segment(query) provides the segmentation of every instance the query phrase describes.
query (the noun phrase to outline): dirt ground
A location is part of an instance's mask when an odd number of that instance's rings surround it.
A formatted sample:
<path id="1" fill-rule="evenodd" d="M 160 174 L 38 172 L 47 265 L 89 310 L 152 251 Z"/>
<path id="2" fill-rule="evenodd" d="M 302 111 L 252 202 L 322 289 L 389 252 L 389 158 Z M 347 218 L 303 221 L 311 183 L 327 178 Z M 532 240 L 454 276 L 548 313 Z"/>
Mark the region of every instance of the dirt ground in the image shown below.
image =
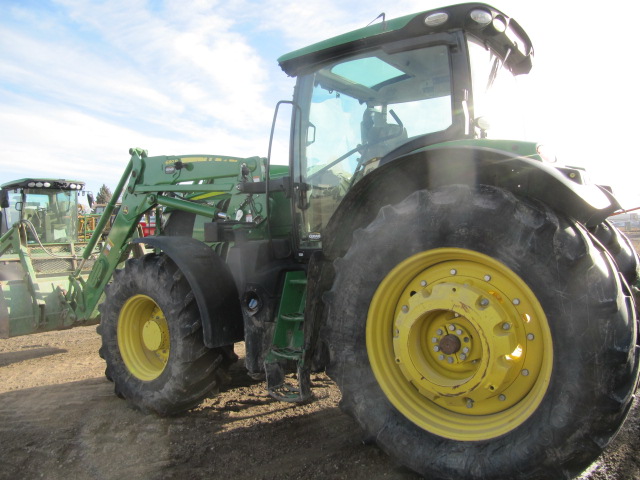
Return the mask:
<path id="1" fill-rule="evenodd" d="M 221 394 L 206 400 L 196 409 L 178 417 L 160 418 L 135 411 L 113 394 L 112 384 L 103 377 L 104 364 L 97 354 L 99 339 L 93 326 L 0 341 L 0 479 L 205 479 L 351 479 L 360 480 L 391 479 L 419 479 L 417 475 L 397 465 L 374 446 L 363 444 L 356 424 L 337 408 L 340 395 L 336 386 L 324 375 L 314 375 L 313 380 L 316 402 L 301 406 L 279 403 L 267 396 L 263 383 L 250 380 L 245 374 L 242 361 L 232 368 L 232 383 Z M 586 480 L 640 480 L 640 405 L 637 399 L 631 416 L 618 436 L 599 461 L 580 478 Z M 242 356 L 242 345 L 237 345 L 237 353 Z"/>

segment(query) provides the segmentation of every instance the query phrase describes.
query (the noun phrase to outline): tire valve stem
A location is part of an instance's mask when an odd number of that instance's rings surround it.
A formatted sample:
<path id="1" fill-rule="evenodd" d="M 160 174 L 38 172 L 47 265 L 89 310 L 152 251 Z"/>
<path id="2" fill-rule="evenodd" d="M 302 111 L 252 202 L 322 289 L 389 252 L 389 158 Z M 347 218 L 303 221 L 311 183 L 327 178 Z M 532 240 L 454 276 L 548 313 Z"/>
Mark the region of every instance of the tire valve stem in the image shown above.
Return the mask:
<path id="1" fill-rule="evenodd" d="M 506 396 L 504 394 L 500 394 L 498 398 L 500 401 L 504 401 L 506 400 Z"/>
<path id="2" fill-rule="evenodd" d="M 408 313 L 409 309 L 410 308 L 406 305 L 403 305 L 402 308 L 401 307 L 403 313 Z"/>
<path id="3" fill-rule="evenodd" d="M 470 409 L 471 408 L 473 408 L 474 403 L 472 399 L 468 398 L 467 397 L 466 403 L 466 407 Z"/>

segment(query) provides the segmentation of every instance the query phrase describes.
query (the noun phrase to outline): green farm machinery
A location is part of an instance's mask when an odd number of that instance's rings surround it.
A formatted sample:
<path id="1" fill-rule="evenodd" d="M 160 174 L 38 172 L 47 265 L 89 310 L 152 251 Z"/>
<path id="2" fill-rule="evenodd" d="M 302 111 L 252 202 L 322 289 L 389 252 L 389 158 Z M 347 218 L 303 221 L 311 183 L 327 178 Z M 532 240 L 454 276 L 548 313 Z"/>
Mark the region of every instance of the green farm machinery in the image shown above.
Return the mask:
<path id="1" fill-rule="evenodd" d="M 71 327 L 75 322 L 63 314 L 68 310 L 62 292 L 69 284 L 69 276 L 76 271 L 79 276 L 87 276 L 99 251 L 98 247 L 91 250 L 84 264 L 79 263 L 88 241 L 83 241 L 84 227 L 78 199 L 79 195 L 86 195 L 84 182 L 61 179 L 27 178 L 2 184 L 0 190 L 0 338 Z M 97 321 L 97 314 L 91 314 L 91 321 Z"/>
<path id="2" fill-rule="evenodd" d="M 278 103 L 273 132 L 283 119 L 290 126 L 288 166 L 279 166 L 267 158 L 214 155 L 149 156 L 145 150 L 130 149 L 131 159 L 81 260 L 89 259 L 118 197 L 122 203 L 86 280 L 79 265 L 58 295 L 64 307 L 59 314 L 69 322 L 88 323 L 98 309 L 106 374 L 120 397 L 141 410 L 168 416 L 193 408 L 220 385 L 226 369 L 235 360 L 234 343 L 245 341 L 247 371 L 254 378 L 264 378 L 270 396 L 289 403 L 313 400 L 310 372 L 326 370 L 342 391 L 341 407 L 356 420 L 368 438 L 403 465 L 431 479 L 541 479 L 574 477 L 596 459 L 626 419 L 637 387 L 640 349 L 634 292 L 638 287 L 639 260 L 628 239 L 606 219 L 621 207 L 608 190 L 589 182 L 583 169 L 552 163 L 535 143 L 504 139 L 501 128 L 512 128 L 520 115 L 510 82 L 531 70 L 533 46 L 520 24 L 489 5 L 471 2 L 384 21 L 304 48 L 279 58 L 280 67 L 297 81 L 292 100 Z M 143 215 L 155 216 L 155 235 L 139 238 L 135 230 Z M 133 246 L 145 244 L 147 253 L 131 257 L 119 268 Z"/>

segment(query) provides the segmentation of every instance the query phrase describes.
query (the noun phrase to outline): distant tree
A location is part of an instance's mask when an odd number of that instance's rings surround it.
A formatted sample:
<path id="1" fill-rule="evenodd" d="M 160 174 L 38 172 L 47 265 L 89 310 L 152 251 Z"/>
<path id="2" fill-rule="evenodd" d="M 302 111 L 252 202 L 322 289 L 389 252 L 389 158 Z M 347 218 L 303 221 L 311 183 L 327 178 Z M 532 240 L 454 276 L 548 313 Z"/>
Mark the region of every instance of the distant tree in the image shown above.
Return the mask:
<path id="1" fill-rule="evenodd" d="M 110 189 L 104 184 L 100 187 L 100 188 L 97 194 L 96 199 L 96 203 L 100 204 L 104 204 L 108 203 L 111 199 L 112 197 L 112 193 Z"/>

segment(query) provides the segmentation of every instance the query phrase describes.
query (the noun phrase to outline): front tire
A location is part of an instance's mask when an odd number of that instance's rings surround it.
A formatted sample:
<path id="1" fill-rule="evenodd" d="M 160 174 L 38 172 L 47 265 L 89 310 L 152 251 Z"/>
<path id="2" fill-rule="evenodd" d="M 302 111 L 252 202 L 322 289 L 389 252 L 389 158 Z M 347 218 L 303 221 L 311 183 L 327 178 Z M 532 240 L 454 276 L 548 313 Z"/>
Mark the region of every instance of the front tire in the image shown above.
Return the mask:
<path id="1" fill-rule="evenodd" d="M 584 469 L 597 457 L 621 425 L 631 405 L 638 371 L 634 309 L 610 257 L 581 226 L 558 216 L 542 205 L 520 199 L 499 188 L 452 186 L 433 191 L 417 191 L 398 205 L 385 207 L 367 228 L 354 233 L 354 241 L 344 258 L 336 262 L 336 279 L 330 297 L 328 324 L 332 357 L 328 370 L 343 392 L 342 406 L 380 447 L 400 462 L 428 478 L 503 479 L 569 478 Z"/>
<path id="2" fill-rule="evenodd" d="M 113 281 L 106 289 L 106 298 L 101 307 L 102 318 L 99 330 L 102 336 L 100 355 L 107 361 L 106 377 L 114 382 L 115 393 L 137 408 L 163 415 L 175 414 L 198 405 L 211 391 L 217 388 L 225 377 L 224 370 L 234 359 L 233 351 L 226 349 L 209 349 L 204 345 L 200 313 L 189 283 L 173 261 L 165 255 L 150 254 L 138 259 L 131 259 L 126 262 L 124 269 L 115 272 Z"/>

